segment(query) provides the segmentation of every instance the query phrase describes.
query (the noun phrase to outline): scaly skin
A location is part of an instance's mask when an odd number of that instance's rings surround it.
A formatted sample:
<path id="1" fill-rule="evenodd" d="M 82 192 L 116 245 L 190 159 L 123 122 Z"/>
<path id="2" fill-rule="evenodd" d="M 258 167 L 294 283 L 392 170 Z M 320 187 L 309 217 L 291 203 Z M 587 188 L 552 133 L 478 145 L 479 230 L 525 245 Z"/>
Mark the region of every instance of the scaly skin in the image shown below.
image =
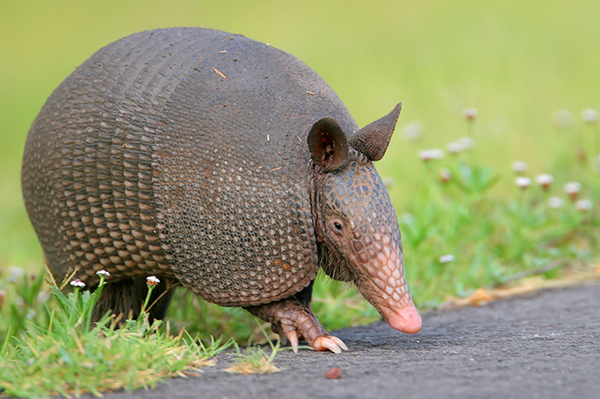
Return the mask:
<path id="1" fill-rule="evenodd" d="M 326 119 L 315 124 L 307 141 L 313 155 L 313 170 L 311 203 L 319 252 L 320 267 L 334 279 L 354 282 L 363 296 L 373 305 L 392 327 L 406 333 L 417 333 L 421 327 L 421 319 L 409 293 L 405 278 L 400 233 L 395 212 L 384 186 L 371 160 L 382 158 L 390 138 L 381 136 L 383 132 L 391 135 L 391 130 L 382 128 L 396 121 L 400 109 L 398 105 L 391 114 L 368 126 L 353 137 L 350 143 L 362 149 L 364 153 L 349 147 L 341 128 L 332 120 Z M 317 350 L 330 350 L 338 354 L 346 346 L 336 337 L 330 336 L 320 324 L 309 308 L 313 284 L 290 298 L 248 309 L 252 313 L 271 324 L 274 331 L 286 336 L 296 351 L 299 339 L 304 338 Z"/>
<path id="2" fill-rule="evenodd" d="M 410 296 L 405 278 L 400 233 L 395 212 L 385 188 L 370 159 L 355 150 L 350 150 L 346 167 L 334 172 L 324 173 L 319 165 L 315 166 L 313 209 L 315 209 L 317 239 L 319 244 L 321 267 L 334 279 L 354 282 L 361 293 L 378 311 L 392 327 L 406 333 L 417 333 L 421 327 L 421 319 Z"/>
<path id="3" fill-rule="evenodd" d="M 60 281 L 72 271 L 92 289 L 100 281 L 95 272 L 103 269 L 112 273 L 95 314 L 111 311 L 134 315 L 145 297 L 144 278 L 149 275 L 176 282 L 206 300 L 222 306 L 241 306 L 269 322 L 295 346 L 302 337 L 318 350 L 342 351 L 346 345 L 326 332 L 310 310 L 311 287 L 319 267 L 336 280 L 352 281 L 393 327 L 409 333 L 420 329 L 420 320 L 404 281 L 400 236 L 395 211 L 372 162 L 384 156 L 400 111 L 400 104 L 390 114 L 360 129 L 336 94 L 314 71 L 291 55 L 264 44 L 224 32 L 195 28 L 171 28 L 137 33 L 106 46 L 77 68 L 51 95 L 30 129 L 23 156 L 22 183 L 25 205 L 48 260 L 49 270 Z M 168 294 L 152 316 L 161 318 L 167 310 Z"/>
<path id="4" fill-rule="evenodd" d="M 341 353 L 342 350 L 348 349 L 341 339 L 330 335 L 321 325 L 309 307 L 296 298 L 292 297 L 274 303 L 248 308 L 250 312 L 261 319 L 271 323 L 271 329 L 282 337 L 286 337 L 289 341 L 294 351 L 298 352 L 298 344 L 299 340 L 304 339 L 317 351 L 325 351 L 329 350 L 335 353 Z"/>

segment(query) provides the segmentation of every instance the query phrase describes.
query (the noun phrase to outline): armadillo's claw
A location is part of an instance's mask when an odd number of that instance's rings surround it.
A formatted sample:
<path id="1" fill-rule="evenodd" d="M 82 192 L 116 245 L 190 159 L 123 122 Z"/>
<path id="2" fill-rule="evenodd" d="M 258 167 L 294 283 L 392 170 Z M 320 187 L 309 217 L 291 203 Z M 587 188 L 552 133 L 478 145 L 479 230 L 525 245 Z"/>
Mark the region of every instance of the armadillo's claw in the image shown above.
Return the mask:
<path id="1" fill-rule="evenodd" d="M 348 348 L 342 340 L 338 338 L 333 336 L 329 336 L 329 338 L 333 340 L 340 348 L 344 350 L 348 350 Z"/>
<path id="2" fill-rule="evenodd" d="M 335 337 L 330 336 L 326 337 L 324 336 L 320 336 L 313 341 L 312 345 L 316 351 L 324 351 L 329 350 L 335 353 L 342 353 L 342 348 L 347 349 L 341 340 Z M 340 346 L 337 341 L 343 345 L 343 347 Z"/>
<path id="3" fill-rule="evenodd" d="M 298 349 L 299 339 L 298 334 L 296 330 L 290 330 L 292 331 L 287 331 L 285 334 L 290 343 L 291 346 L 294 353 L 298 353 Z"/>
<path id="4" fill-rule="evenodd" d="M 264 320 L 270 322 L 273 331 L 289 341 L 294 352 L 298 352 L 298 344 L 301 339 L 305 339 L 316 351 L 331 351 L 335 353 L 340 353 L 344 350 L 349 350 L 342 340 L 329 334 L 321 325 L 312 312 L 309 306 L 306 305 L 294 298 L 289 298 L 280 301 L 254 307 L 247 308 L 250 312 Z"/>

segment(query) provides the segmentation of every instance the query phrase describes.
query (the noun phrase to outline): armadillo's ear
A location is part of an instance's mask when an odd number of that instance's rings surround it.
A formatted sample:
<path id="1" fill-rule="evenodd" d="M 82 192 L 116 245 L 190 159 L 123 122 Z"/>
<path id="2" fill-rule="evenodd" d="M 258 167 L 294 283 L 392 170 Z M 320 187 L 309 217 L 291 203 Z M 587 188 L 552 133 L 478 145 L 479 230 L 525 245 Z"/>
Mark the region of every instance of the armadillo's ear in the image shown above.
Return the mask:
<path id="1" fill-rule="evenodd" d="M 400 102 L 389 114 L 364 127 L 354 134 L 350 139 L 350 143 L 353 148 L 367 156 L 371 161 L 377 161 L 383 158 L 395 129 L 396 123 L 400 113 L 402 104 Z"/>
<path id="2" fill-rule="evenodd" d="M 314 163 L 322 167 L 325 172 L 330 172 L 344 167 L 348 162 L 348 154 L 349 148 L 346 136 L 339 124 L 333 118 L 325 117 L 316 122 L 312 127 L 308 135 L 307 142 Z"/>

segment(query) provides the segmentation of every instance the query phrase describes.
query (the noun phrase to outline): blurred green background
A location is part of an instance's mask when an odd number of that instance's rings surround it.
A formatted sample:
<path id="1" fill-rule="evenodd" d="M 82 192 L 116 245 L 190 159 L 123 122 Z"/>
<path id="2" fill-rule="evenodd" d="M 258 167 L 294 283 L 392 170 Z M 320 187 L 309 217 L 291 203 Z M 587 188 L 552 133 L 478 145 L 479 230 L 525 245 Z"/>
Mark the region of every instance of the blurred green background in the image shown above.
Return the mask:
<path id="1" fill-rule="evenodd" d="M 385 158 L 377 165 L 382 175 L 395 178 L 391 194 L 398 213 L 418 182 L 422 167 L 417 155 L 418 149 L 438 147 L 467 134 L 461 110 L 475 106 L 480 114 L 475 127 L 476 155 L 481 162 L 495 167 L 504 178 L 495 189 L 508 195 L 513 192 L 510 163 L 518 158 L 529 162 L 534 173 L 556 167 L 556 153 L 572 131 L 558 132 L 552 122 L 552 114 L 560 107 L 574 112 L 576 124 L 580 124 L 579 115 L 584 108 L 600 108 L 600 2 L 545 0 L 486 2 L 473 0 L 433 1 L 309 1 L 295 2 L 273 1 L 64 1 L 0 0 L 0 268 L 14 264 L 37 270 L 42 265 L 41 252 L 22 205 L 19 180 L 21 156 L 28 128 L 50 93 L 77 66 L 102 46 L 137 31 L 169 26 L 201 26 L 242 34 L 253 39 L 269 43 L 296 56 L 322 75 L 337 93 L 361 126 L 389 112 L 399 100 L 404 104 L 398 129 Z M 423 138 L 415 143 L 404 140 L 401 126 L 418 120 L 424 127 Z"/>

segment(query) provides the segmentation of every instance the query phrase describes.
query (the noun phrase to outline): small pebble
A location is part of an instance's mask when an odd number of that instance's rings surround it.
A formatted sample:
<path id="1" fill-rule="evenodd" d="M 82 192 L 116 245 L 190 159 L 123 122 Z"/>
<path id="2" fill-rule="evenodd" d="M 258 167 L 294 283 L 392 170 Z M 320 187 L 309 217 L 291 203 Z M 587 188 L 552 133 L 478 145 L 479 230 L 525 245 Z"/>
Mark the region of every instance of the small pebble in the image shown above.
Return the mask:
<path id="1" fill-rule="evenodd" d="M 329 368 L 325 373 L 325 377 L 329 379 L 336 379 L 340 377 L 341 375 L 341 368 L 339 367 Z"/>

